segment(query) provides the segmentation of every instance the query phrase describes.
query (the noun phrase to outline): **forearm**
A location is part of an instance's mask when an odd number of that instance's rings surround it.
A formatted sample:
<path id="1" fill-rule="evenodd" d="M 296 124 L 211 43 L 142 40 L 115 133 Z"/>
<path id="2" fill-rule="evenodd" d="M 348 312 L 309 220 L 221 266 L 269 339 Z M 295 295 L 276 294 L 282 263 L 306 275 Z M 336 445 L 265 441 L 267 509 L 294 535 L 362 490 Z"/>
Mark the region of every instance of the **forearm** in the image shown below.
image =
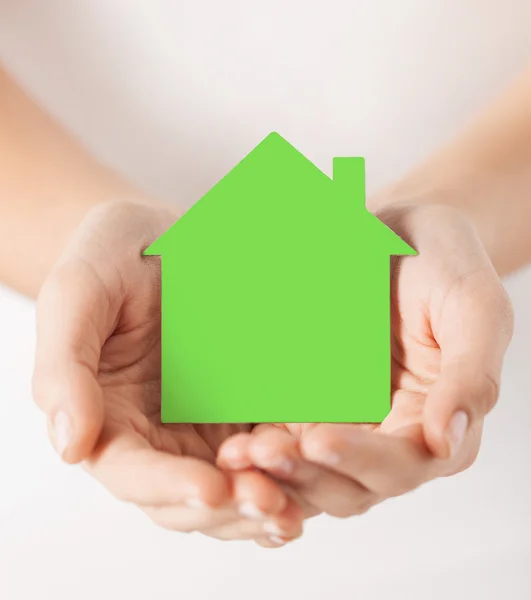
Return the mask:
<path id="1" fill-rule="evenodd" d="M 0 238 L 2 245 L 0 252 L 0 280 L 28 295 L 34 296 L 65 245 L 70 235 L 90 208 L 103 202 L 120 199 L 138 201 L 149 201 L 117 175 L 97 162 L 70 136 L 35 104 L 0 67 Z"/>
<path id="2" fill-rule="evenodd" d="M 382 207 L 397 202 L 405 201 L 450 204 L 462 210 L 472 218 L 496 267 L 501 274 L 506 274 L 531 261 L 531 70 L 507 92 L 481 115 L 464 133 L 435 155 L 396 184 L 380 193 L 369 202 L 370 210 L 378 210 Z"/>

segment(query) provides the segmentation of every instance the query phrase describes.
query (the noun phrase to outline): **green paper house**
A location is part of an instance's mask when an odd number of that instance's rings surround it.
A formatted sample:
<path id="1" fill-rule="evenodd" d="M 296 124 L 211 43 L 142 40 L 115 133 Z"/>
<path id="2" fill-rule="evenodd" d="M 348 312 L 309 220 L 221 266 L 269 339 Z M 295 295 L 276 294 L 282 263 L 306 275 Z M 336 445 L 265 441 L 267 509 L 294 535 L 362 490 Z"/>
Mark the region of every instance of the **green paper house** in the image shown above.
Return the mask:
<path id="1" fill-rule="evenodd" d="M 332 180 L 277 133 L 270 134 L 143 253 L 162 256 L 162 421 L 166 423 L 293 422 L 381 422 L 390 411 L 390 255 L 411 255 L 417 253 L 365 208 L 364 160 L 360 158 L 334 158 Z"/>

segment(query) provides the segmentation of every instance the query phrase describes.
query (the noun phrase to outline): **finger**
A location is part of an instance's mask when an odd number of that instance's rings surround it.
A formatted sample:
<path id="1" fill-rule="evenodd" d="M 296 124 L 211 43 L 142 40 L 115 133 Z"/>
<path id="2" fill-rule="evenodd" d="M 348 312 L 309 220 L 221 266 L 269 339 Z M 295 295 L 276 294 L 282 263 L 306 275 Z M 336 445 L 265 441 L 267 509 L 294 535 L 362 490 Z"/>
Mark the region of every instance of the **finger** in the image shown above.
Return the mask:
<path id="1" fill-rule="evenodd" d="M 251 468 L 254 466 L 249 457 L 249 453 L 248 449 L 253 437 L 259 436 L 268 431 L 281 431 L 286 433 L 288 431 L 285 425 L 264 423 L 256 425 L 250 432 L 244 432 L 230 436 L 221 444 L 218 450 L 217 460 L 217 464 L 222 468 L 230 470 L 239 470 Z"/>
<path id="2" fill-rule="evenodd" d="M 300 453 L 297 440 L 285 430 L 277 428 L 270 428 L 257 435 L 251 437 L 247 451 L 252 463 L 291 486 L 309 505 L 336 517 L 347 517 L 364 512 L 378 500 L 374 493 L 368 490 L 357 481 L 335 472 L 324 466 L 305 460 Z"/>
<path id="3" fill-rule="evenodd" d="M 251 520 L 241 517 L 232 505 L 215 509 L 205 507 L 191 508 L 182 505 L 168 506 L 143 507 L 142 509 L 154 523 L 166 529 L 183 533 L 198 531 L 212 537 L 223 540 L 246 540 L 260 538 L 282 538 L 282 544 L 300 537 L 303 529 L 303 518 L 302 511 L 291 499 L 282 512 L 267 520 Z"/>
<path id="4" fill-rule="evenodd" d="M 214 508 L 196 500 L 187 503 L 194 508 L 181 504 L 145 507 L 143 511 L 150 516 L 155 523 L 167 529 L 183 532 L 201 531 L 206 534 L 219 539 L 250 539 L 271 531 L 280 532 L 286 537 L 294 537 L 300 534 L 302 519 L 302 512 L 298 506 L 286 496 L 279 486 L 260 473 L 244 472 L 230 475 L 232 494 L 230 503 Z"/>
<path id="5" fill-rule="evenodd" d="M 308 502 L 300 493 L 287 483 L 282 482 L 277 469 L 272 469 L 262 468 L 252 463 L 248 450 L 253 438 L 262 432 L 272 428 L 275 429 L 271 424 L 263 427 L 259 426 L 254 428 L 251 433 L 235 435 L 227 439 L 220 448 L 217 459 L 217 463 L 220 468 L 227 470 L 236 470 L 257 468 L 269 473 L 282 483 L 282 487 L 289 496 L 295 499 L 298 504 L 302 507 L 306 518 L 313 516 L 323 511 Z"/>
<path id="6" fill-rule="evenodd" d="M 440 462 L 433 458 L 429 451 L 404 436 L 395 436 L 372 432 L 359 428 L 355 425 L 339 424 L 322 424 L 309 432 L 301 441 L 300 446 L 303 457 L 318 464 L 322 464 L 345 476 L 358 482 L 381 499 L 402 494 L 439 475 Z M 368 497 L 369 506 L 374 497 Z"/>
<path id="7" fill-rule="evenodd" d="M 264 547 L 280 547 L 301 537 L 303 533 L 304 516 L 301 507 L 291 499 L 285 510 L 273 520 L 269 521 L 264 524 L 264 531 L 254 537 L 255 541 L 260 545 Z"/>
<path id="8" fill-rule="evenodd" d="M 238 470 L 250 468 L 252 466 L 248 454 L 248 447 L 252 438 L 253 433 L 238 433 L 226 439 L 220 446 L 218 450 L 217 463 L 220 468 L 231 470 Z"/>
<path id="9" fill-rule="evenodd" d="M 232 496 L 238 511 L 241 516 L 252 520 L 263 520 L 273 515 L 276 515 L 282 512 L 288 504 L 288 496 L 277 483 L 262 473 L 255 471 L 244 471 L 229 474 L 232 481 Z"/>
<path id="10" fill-rule="evenodd" d="M 293 540 L 298 538 L 303 534 L 304 515 L 303 510 L 297 502 L 288 497 L 288 502 L 281 512 L 268 519 L 264 525 L 265 532 L 270 536 L 275 536 L 283 538 L 285 540 Z"/>
<path id="11" fill-rule="evenodd" d="M 447 459 L 457 454 L 464 442 L 466 433 L 492 409 L 498 398 L 503 359 L 512 335 L 512 310 L 509 300 L 500 283 L 489 273 L 481 272 L 474 283 L 474 293 L 469 293 L 467 286 L 447 298 L 440 321 L 434 333 L 441 350 L 441 369 L 439 377 L 429 393 L 425 405 L 423 418 L 425 438 L 429 448 L 438 458 Z"/>
<path id="12" fill-rule="evenodd" d="M 108 428 L 103 431 L 99 444 L 89 459 L 84 462 L 85 469 L 101 482 L 114 496 L 123 501 L 145 506 L 187 505 L 193 508 L 218 507 L 230 502 L 230 483 L 226 475 L 214 466 L 200 459 L 178 456 L 153 449 L 144 438 L 129 430 L 112 430 Z"/>
<path id="13" fill-rule="evenodd" d="M 229 526 L 233 528 L 234 535 L 233 539 L 248 539 L 247 537 L 241 538 L 236 536 L 236 534 L 240 535 L 241 531 L 236 529 L 236 523 L 243 521 L 233 507 L 213 509 L 206 507 L 191 508 L 185 505 L 177 504 L 178 505 L 152 506 L 141 507 L 141 509 L 155 524 L 167 530 L 176 531 L 183 533 L 191 533 L 197 531 L 208 531 L 218 529 L 222 529 Z M 258 531 L 258 529 L 255 524 L 255 530 Z"/>
<path id="14" fill-rule="evenodd" d="M 97 378 L 99 354 L 105 339 L 105 330 L 109 325 L 109 304 L 101 285 L 82 270 L 63 266 L 56 271 L 43 286 L 37 302 L 37 339 L 33 385 L 33 392 L 36 403 L 47 415 L 50 436 L 56 449 L 66 462 L 75 463 L 86 457 L 94 447 L 100 433 L 103 421 L 103 396 Z"/>
<path id="15" fill-rule="evenodd" d="M 233 539 L 273 539 L 273 544 L 275 539 L 280 540 L 283 544 L 298 538 L 302 535 L 304 517 L 301 509 L 293 500 L 289 500 L 283 511 L 275 516 L 262 521 L 255 521 L 243 519 L 220 526 L 202 530 L 202 533 L 218 539 L 228 540 Z"/>
<path id="16" fill-rule="evenodd" d="M 253 437 L 262 435 L 264 432 L 281 430 L 280 431 L 285 433 L 289 433 L 292 439 L 299 439 L 303 432 L 312 428 L 316 424 L 302 424 L 262 423 L 254 426 L 251 431 L 233 435 L 226 439 L 221 445 L 218 451 L 217 461 L 219 466 L 226 469 L 235 470 L 240 470 L 252 467 L 248 454 L 248 448 Z"/>

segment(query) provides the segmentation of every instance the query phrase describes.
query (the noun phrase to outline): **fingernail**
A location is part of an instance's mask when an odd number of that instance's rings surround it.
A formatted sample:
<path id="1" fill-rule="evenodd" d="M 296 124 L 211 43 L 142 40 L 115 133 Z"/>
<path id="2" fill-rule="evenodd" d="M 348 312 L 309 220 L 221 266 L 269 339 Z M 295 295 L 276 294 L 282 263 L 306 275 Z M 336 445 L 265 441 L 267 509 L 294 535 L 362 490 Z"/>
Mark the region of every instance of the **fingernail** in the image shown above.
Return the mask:
<path id="1" fill-rule="evenodd" d="M 454 414 L 449 423 L 446 432 L 446 438 L 450 446 L 452 456 L 454 456 L 459 450 L 465 438 L 468 426 L 468 415 L 463 411 L 459 411 Z"/>
<path id="2" fill-rule="evenodd" d="M 52 437 L 54 446 L 58 454 L 62 457 L 69 446 L 71 444 L 73 431 L 70 418 L 66 412 L 61 410 L 57 412 L 52 422 Z"/>
<path id="3" fill-rule="evenodd" d="M 279 545 L 285 545 L 287 541 L 275 535 L 271 535 L 270 537 L 269 535 L 269 540 L 273 543 Z"/>
<path id="4" fill-rule="evenodd" d="M 249 501 L 241 503 L 238 509 L 240 515 L 255 520 L 259 520 L 264 518 L 265 514 L 253 503 Z"/>
<path id="5" fill-rule="evenodd" d="M 285 534 L 285 533 L 275 522 L 271 521 L 268 521 L 264 523 L 263 527 L 265 532 L 270 534 L 273 536 L 281 536 Z"/>
<path id="6" fill-rule="evenodd" d="M 185 504 L 190 508 L 195 509 L 203 509 L 207 508 L 207 504 L 202 500 L 198 498 L 188 498 L 185 500 Z"/>

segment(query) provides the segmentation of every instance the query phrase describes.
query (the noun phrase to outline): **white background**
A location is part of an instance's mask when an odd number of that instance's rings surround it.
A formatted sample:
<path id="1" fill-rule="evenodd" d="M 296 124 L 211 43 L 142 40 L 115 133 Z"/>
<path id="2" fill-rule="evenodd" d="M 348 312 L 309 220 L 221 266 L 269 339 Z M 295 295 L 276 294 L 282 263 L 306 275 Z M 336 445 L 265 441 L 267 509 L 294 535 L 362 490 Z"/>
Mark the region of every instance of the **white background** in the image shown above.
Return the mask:
<path id="1" fill-rule="evenodd" d="M 272 129 L 280 132 L 327 172 L 334 154 L 365 155 L 368 163 L 369 191 L 389 182 L 453 134 L 531 59 L 531 4 L 526 0 L 370 0 L 169 1 L 0 0 L 0 56 L 33 94 L 100 156 L 146 189 L 188 207 Z M 531 597 L 531 521 L 529 514 L 531 499 L 531 405 L 528 391 L 531 387 L 531 270 L 507 282 L 516 307 L 517 333 L 506 362 L 501 402 L 489 418 L 479 462 L 466 474 L 428 485 L 414 493 L 379 506 L 364 517 L 345 521 L 322 518 L 309 522 L 305 539 L 277 552 L 239 543 L 223 544 L 194 536 L 183 536 L 158 529 L 133 508 L 120 505 L 81 471 L 61 465 L 46 442 L 43 419 L 31 405 L 30 384 L 34 338 L 34 313 L 32 303 L 0 287 L 0 598 L 10 600 L 41 598 L 60 600 L 174 598 L 277 598 L 444 599 L 525 599 Z"/>

